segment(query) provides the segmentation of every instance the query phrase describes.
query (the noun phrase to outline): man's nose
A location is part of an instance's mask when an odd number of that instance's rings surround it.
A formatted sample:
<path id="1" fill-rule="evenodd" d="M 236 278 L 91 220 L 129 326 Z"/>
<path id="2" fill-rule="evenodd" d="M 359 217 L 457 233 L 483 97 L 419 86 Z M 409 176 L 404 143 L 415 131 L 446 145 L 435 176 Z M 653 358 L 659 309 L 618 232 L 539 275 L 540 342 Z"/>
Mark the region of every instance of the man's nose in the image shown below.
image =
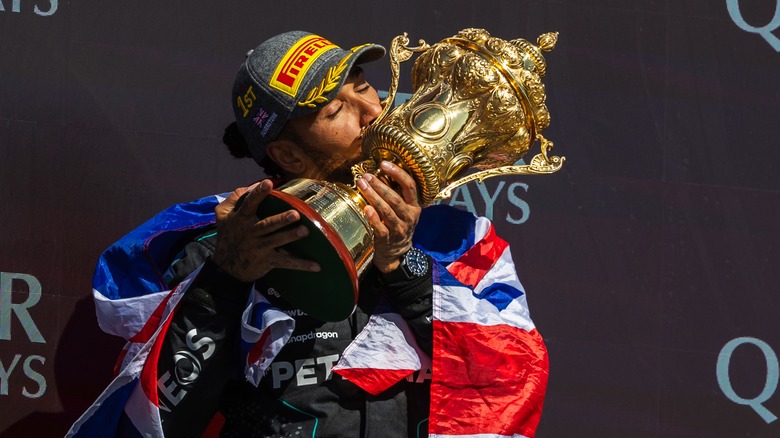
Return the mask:
<path id="1" fill-rule="evenodd" d="M 367 99 L 362 102 L 361 109 L 361 118 L 360 122 L 362 127 L 368 126 L 372 122 L 373 122 L 380 113 L 382 108 L 378 99 Z"/>

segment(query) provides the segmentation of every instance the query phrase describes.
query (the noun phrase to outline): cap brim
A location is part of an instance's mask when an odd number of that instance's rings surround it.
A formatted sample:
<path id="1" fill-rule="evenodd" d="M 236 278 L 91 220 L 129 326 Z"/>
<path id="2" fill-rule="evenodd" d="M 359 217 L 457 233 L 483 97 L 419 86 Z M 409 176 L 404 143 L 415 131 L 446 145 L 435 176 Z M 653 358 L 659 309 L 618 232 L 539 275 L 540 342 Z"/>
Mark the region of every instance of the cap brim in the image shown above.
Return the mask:
<path id="1" fill-rule="evenodd" d="M 320 110 L 327 102 L 331 101 L 344 85 L 349 76 L 349 73 L 355 65 L 363 64 L 380 59 L 385 55 L 386 51 L 383 46 L 375 44 L 366 44 L 349 50 L 340 49 L 340 51 L 334 54 L 334 58 L 343 60 L 347 56 L 349 57 L 344 68 L 337 81 L 337 85 L 328 92 L 327 100 L 320 101 L 316 105 L 299 106 L 294 109 L 291 115 L 291 119 L 312 113 Z"/>
<path id="2" fill-rule="evenodd" d="M 356 59 L 353 65 L 363 64 L 375 61 L 380 59 L 384 57 L 386 53 L 386 50 L 383 46 L 375 44 L 370 44 L 361 48 L 356 51 Z"/>

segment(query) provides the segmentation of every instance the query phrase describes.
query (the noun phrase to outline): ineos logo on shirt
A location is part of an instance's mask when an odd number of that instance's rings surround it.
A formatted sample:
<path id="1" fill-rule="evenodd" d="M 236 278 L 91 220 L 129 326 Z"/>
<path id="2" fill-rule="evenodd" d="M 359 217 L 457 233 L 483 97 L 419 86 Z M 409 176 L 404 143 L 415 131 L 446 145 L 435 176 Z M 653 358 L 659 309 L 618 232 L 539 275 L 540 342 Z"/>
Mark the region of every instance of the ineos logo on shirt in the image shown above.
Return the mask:
<path id="1" fill-rule="evenodd" d="M 189 350 L 181 350 L 175 353 L 173 357 L 174 361 L 174 374 L 173 378 L 168 370 L 158 379 L 158 388 L 161 395 L 167 400 L 170 405 L 175 406 L 179 404 L 187 394 L 187 386 L 193 383 L 199 377 L 202 367 L 201 362 L 206 360 L 215 352 L 215 344 L 214 340 L 206 336 L 196 339 L 198 334 L 196 329 L 191 329 L 186 335 L 186 343 Z M 160 408 L 167 411 L 171 410 L 161 399 Z M 205 351 L 201 351 L 205 346 Z"/>
<path id="2" fill-rule="evenodd" d="M 197 340 L 194 339 L 197 334 L 197 329 L 192 329 L 186 335 L 186 343 L 189 350 L 180 350 L 174 354 L 175 372 L 177 383 L 184 385 L 190 384 L 198 378 L 201 368 L 201 363 L 199 358 L 195 354 L 205 346 L 205 350 L 202 354 L 202 360 L 206 360 L 213 354 L 215 347 L 215 342 L 210 338 L 205 336 Z"/>
<path id="3" fill-rule="evenodd" d="M 194 382 L 198 377 L 201 369 L 201 365 L 198 359 L 188 351 L 179 351 L 174 355 L 175 373 L 176 381 L 180 384 L 185 385 Z"/>

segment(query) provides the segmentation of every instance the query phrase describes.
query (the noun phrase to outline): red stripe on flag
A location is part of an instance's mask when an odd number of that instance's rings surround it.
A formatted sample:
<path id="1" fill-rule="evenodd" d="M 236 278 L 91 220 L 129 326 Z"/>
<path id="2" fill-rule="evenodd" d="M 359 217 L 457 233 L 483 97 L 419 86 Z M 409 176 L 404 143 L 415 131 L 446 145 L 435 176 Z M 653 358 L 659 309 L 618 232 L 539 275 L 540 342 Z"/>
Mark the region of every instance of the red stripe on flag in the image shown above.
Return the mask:
<path id="1" fill-rule="evenodd" d="M 247 364 L 252 364 L 257 361 L 261 354 L 265 351 L 268 346 L 266 344 L 272 328 L 268 327 L 261 336 L 261 338 L 255 343 L 253 347 L 249 352 L 247 358 Z"/>
<path id="2" fill-rule="evenodd" d="M 118 356 L 115 362 L 113 370 L 113 377 L 117 377 L 120 372 L 121 372 L 122 368 L 122 364 L 126 355 L 128 351 L 129 345 L 125 345 L 125 346 Z"/>
<path id="3" fill-rule="evenodd" d="M 430 434 L 461 435 L 494 434 L 509 436 L 517 434 L 532 438 L 540 419 L 549 372 L 549 364 L 546 348 L 540 335 L 535 329 L 530 332 L 506 325 L 482 326 L 477 324 L 434 321 L 434 362 L 431 393 Z"/>
<path id="4" fill-rule="evenodd" d="M 146 343 L 156 331 L 159 326 L 163 314 L 167 304 L 173 294 L 172 290 L 157 306 L 141 330 L 128 340 L 128 342 L 135 343 Z"/>
<path id="5" fill-rule="evenodd" d="M 365 391 L 372 395 L 378 395 L 391 387 L 414 372 L 416 370 L 404 369 L 386 369 L 364 368 L 350 368 L 346 369 L 340 369 L 333 371 L 359 386 Z"/>
<path id="6" fill-rule="evenodd" d="M 448 271 L 460 282 L 473 288 L 480 282 L 485 275 L 493 266 L 503 253 L 508 246 L 507 242 L 498 237 L 492 224 L 484 237 L 458 259 L 448 266 Z"/>
<path id="7" fill-rule="evenodd" d="M 169 314 L 156 338 L 152 347 L 147 357 L 142 371 L 140 375 L 140 381 L 143 390 L 150 402 L 155 406 L 159 406 L 157 386 L 158 377 L 157 376 L 157 366 L 161 349 L 165 339 L 166 334 L 173 319 L 174 311 Z"/>

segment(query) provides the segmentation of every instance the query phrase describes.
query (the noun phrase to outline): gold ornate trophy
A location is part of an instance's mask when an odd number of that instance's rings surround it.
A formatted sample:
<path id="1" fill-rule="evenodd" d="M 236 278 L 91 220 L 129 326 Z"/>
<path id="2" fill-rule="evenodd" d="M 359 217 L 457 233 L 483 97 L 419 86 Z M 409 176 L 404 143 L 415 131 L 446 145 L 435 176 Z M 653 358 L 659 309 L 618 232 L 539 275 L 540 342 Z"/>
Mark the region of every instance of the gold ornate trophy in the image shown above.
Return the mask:
<path id="1" fill-rule="evenodd" d="M 547 174 L 559 171 L 565 158 L 547 156 L 552 144 L 540 134 L 550 123 L 544 86 L 541 81 L 546 72 L 546 62 L 541 52 L 553 50 L 558 33 L 548 33 L 539 37 L 535 46 L 522 38 L 508 41 L 492 36 L 484 29 L 464 29 L 454 36 L 431 46 L 420 40 L 418 47 L 410 47 L 406 34 L 394 38 L 390 50 L 392 78 L 389 94 L 378 117 L 362 134 L 363 153 L 368 158 L 351 169 L 357 178 L 368 171 L 384 179 L 377 165 L 383 160 L 391 161 L 403 168 L 415 179 L 422 206 L 426 206 L 450 196 L 453 189 L 468 182 L 506 174 Z M 373 253 L 373 232 L 362 211 L 367 204 L 355 188 L 344 184 L 298 178 L 282 186 L 261 205 L 262 214 L 274 214 L 293 208 L 301 212 L 302 220 L 309 228 L 311 236 L 288 245 L 284 249 L 300 257 L 317 260 L 323 269 L 317 273 L 272 270 L 266 277 L 269 285 L 278 284 L 285 299 L 308 314 L 326 321 L 341 320 L 350 315 L 357 301 L 359 277 L 370 264 Z M 413 96 L 405 103 L 392 110 L 398 85 L 400 63 L 410 59 L 414 53 L 421 53 L 412 69 Z M 538 138 L 542 150 L 527 164 L 514 166 L 529 150 Z M 466 175 L 472 168 L 478 171 Z"/>

